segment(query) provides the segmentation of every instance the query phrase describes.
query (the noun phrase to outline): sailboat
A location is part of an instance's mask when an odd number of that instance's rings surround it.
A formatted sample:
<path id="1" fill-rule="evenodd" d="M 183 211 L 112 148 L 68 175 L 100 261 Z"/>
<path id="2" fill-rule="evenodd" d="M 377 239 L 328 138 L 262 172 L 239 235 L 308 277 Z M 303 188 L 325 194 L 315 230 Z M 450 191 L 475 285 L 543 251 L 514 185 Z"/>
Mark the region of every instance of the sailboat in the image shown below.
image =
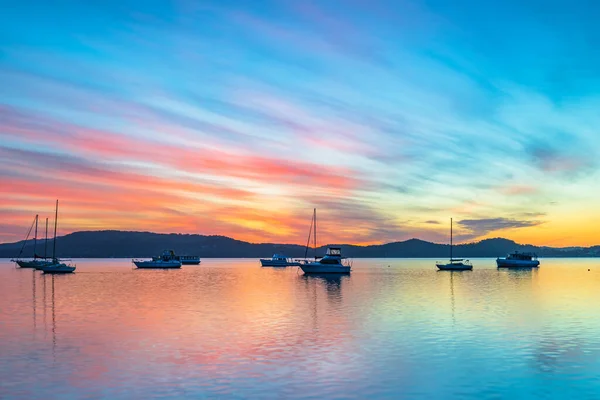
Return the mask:
<path id="1" fill-rule="evenodd" d="M 305 274 L 349 274 L 351 270 L 350 265 L 346 265 L 343 263 L 344 257 L 341 256 L 341 247 L 328 247 L 327 251 L 325 256 L 320 258 L 316 256 L 317 246 L 317 236 L 316 238 L 317 226 L 316 209 L 314 209 L 313 218 L 311 222 L 311 230 L 309 230 L 309 236 L 305 254 L 306 256 L 310 242 L 311 232 L 312 230 L 314 235 L 313 235 L 315 255 L 315 260 L 312 262 L 306 260 L 299 266 Z"/>
<path id="2" fill-rule="evenodd" d="M 46 257 L 39 257 L 37 254 L 37 242 L 38 224 L 38 220 L 39 216 L 36 214 L 35 218 L 24 242 L 18 257 L 14 260 L 20 268 L 36 268 L 40 266 L 48 264 Z M 26 244 L 32 229 L 35 224 L 34 242 L 33 251 L 33 259 L 29 260 L 21 260 L 20 257 Z"/>
<path id="3" fill-rule="evenodd" d="M 453 233 L 452 226 L 453 222 L 451 217 L 450 242 L 450 259 L 448 263 L 442 262 L 437 262 L 436 265 L 439 270 L 459 271 L 466 270 L 472 270 L 473 266 L 469 260 L 461 259 L 457 259 L 453 258 L 453 241 L 452 243 Z"/>
<path id="4" fill-rule="evenodd" d="M 36 268 L 46 273 L 71 273 L 75 271 L 76 267 L 60 262 L 60 260 L 56 258 L 56 235 L 57 227 L 58 205 L 58 200 L 56 201 L 55 218 L 54 235 L 52 261 L 46 265 Z"/>

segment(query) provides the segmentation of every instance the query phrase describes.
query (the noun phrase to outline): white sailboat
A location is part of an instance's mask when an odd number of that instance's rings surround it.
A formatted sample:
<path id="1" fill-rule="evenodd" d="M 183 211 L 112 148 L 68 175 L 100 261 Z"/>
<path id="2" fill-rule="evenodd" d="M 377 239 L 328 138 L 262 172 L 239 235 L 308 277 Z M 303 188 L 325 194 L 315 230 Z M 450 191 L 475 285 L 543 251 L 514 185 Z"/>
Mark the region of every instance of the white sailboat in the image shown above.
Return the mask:
<path id="1" fill-rule="evenodd" d="M 35 269 L 43 271 L 45 273 L 71 273 L 75 271 L 76 267 L 62 262 L 56 257 L 56 235 L 57 227 L 58 205 L 58 200 L 56 201 L 55 218 L 54 236 L 53 245 L 53 251 L 52 260 L 46 265 L 41 266 Z"/>
<path id="2" fill-rule="evenodd" d="M 351 266 L 344 263 L 340 247 L 328 247 L 326 255 L 320 259 L 316 255 L 317 246 L 316 235 L 317 230 L 316 209 L 314 209 L 313 218 L 311 224 L 313 229 L 309 230 L 309 237 L 306 249 L 308 252 L 308 246 L 310 242 L 311 231 L 313 232 L 315 255 L 315 259 L 313 262 L 306 260 L 299 266 L 305 274 L 349 274 L 351 270 Z"/>
<path id="3" fill-rule="evenodd" d="M 41 266 L 46 265 L 49 263 L 45 255 L 41 257 L 37 255 L 37 242 L 38 224 L 38 220 L 39 216 L 37 214 L 24 242 L 18 257 L 13 260 L 20 268 L 37 268 Z M 33 253 L 33 258 L 30 260 L 26 260 L 20 259 L 20 257 L 26 244 L 34 224 L 35 226 L 34 240 Z M 47 224 L 46 227 L 47 230 Z"/>
<path id="4" fill-rule="evenodd" d="M 439 270 L 458 271 L 468 270 L 472 270 L 473 266 L 469 260 L 461 259 L 457 259 L 453 258 L 453 241 L 452 243 L 453 235 L 452 224 L 453 222 L 451 217 L 450 242 L 450 258 L 449 262 L 436 262 L 436 265 Z"/>

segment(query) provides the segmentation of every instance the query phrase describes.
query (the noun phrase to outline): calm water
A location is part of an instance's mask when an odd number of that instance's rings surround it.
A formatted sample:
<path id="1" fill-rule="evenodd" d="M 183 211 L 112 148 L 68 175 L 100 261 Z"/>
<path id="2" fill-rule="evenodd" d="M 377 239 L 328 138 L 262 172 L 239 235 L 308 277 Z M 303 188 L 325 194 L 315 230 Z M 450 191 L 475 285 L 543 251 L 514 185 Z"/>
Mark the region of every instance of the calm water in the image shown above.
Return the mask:
<path id="1" fill-rule="evenodd" d="M 355 260 L 352 276 L 338 278 L 306 278 L 293 269 L 261 268 L 256 260 L 204 260 L 202 266 L 185 266 L 180 270 L 132 270 L 128 260 L 96 260 L 77 260 L 77 274 L 55 277 L 28 270 L 15 269 L 6 259 L 0 262 L 0 398 L 140 398 L 164 395 L 200 398 L 381 398 L 600 398 L 600 259 L 544 259 L 538 271 L 498 271 L 491 260 L 476 260 L 474 272 L 436 272 L 432 260 Z"/>

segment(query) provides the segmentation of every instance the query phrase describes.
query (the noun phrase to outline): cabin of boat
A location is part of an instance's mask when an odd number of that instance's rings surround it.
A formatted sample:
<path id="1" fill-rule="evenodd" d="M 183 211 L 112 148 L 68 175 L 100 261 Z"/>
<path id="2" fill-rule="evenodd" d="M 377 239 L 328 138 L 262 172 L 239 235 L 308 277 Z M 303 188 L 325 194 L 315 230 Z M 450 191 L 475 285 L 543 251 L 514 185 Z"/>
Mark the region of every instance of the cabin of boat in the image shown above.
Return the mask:
<path id="1" fill-rule="evenodd" d="M 260 259 L 261 264 L 264 268 L 266 266 L 275 267 L 299 266 L 300 263 L 291 259 L 284 255 L 280 254 L 274 254 L 271 259 Z"/>
<path id="2" fill-rule="evenodd" d="M 498 258 L 496 260 L 498 268 L 521 268 L 538 267 L 540 263 L 537 254 L 529 252 L 520 252 L 516 251 L 509 254 L 504 258 Z"/>
<path id="3" fill-rule="evenodd" d="M 306 261 L 299 266 L 305 274 L 318 274 L 329 273 L 348 274 L 351 270 L 351 266 L 343 263 L 346 258 L 342 256 L 340 247 L 328 247 L 326 255 L 313 261 Z"/>

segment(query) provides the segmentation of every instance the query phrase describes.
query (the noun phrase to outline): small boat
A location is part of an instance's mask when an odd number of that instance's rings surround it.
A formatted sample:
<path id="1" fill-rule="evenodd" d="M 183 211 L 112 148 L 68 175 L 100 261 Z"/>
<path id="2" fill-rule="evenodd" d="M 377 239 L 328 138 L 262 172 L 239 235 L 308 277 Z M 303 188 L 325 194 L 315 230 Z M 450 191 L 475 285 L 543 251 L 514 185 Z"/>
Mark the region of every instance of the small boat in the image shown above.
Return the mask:
<path id="1" fill-rule="evenodd" d="M 528 252 L 520 252 L 516 251 L 503 258 L 498 257 L 496 261 L 498 268 L 534 268 L 539 267 L 540 263 L 536 254 Z"/>
<path id="2" fill-rule="evenodd" d="M 173 250 L 165 250 L 161 256 L 153 256 L 152 259 L 154 261 L 158 261 L 164 258 L 165 254 L 169 252 L 168 256 L 173 259 L 180 261 L 182 265 L 199 265 L 201 261 L 199 256 L 195 256 L 183 255 L 185 256 L 176 255 Z"/>
<path id="3" fill-rule="evenodd" d="M 451 217 L 450 242 L 450 258 L 449 262 L 436 262 L 436 265 L 439 270 L 448 271 L 459 271 L 472 270 L 473 266 L 469 260 L 461 259 L 457 259 L 453 258 L 453 232 L 452 228 L 453 222 Z"/>
<path id="4" fill-rule="evenodd" d="M 16 259 L 10 260 L 15 262 L 20 268 L 37 268 L 41 266 L 47 265 L 51 263 L 46 256 L 46 254 L 42 257 L 37 255 L 37 244 L 38 222 L 38 215 L 36 215 L 21 249 L 19 255 Z M 21 255 L 26 244 L 32 229 L 35 224 L 34 244 L 33 249 L 33 258 L 29 260 L 24 260 L 20 258 Z M 47 225 L 48 221 L 46 218 L 46 242 L 45 249 L 47 246 Z"/>
<path id="5" fill-rule="evenodd" d="M 315 261 L 304 260 L 299 266 L 303 270 L 304 274 L 349 274 L 351 271 L 351 266 L 343 263 L 344 258 L 342 256 L 340 247 L 328 247 L 325 257 L 320 258 L 316 256 L 317 247 L 316 244 L 317 223 L 316 214 L 316 209 L 314 209 L 313 218 L 311 222 L 311 228 L 309 232 L 308 244 L 310 241 L 311 231 L 313 231 L 314 237 Z M 306 252 L 308 251 L 308 245 L 307 243 Z"/>
<path id="6" fill-rule="evenodd" d="M 133 259 L 132 261 L 136 266 L 137 268 L 144 269 L 166 269 L 181 268 L 182 263 L 177 257 L 172 250 L 165 250 L 160 257 L 154 257 L 150 260 L 139 260 Z"/>
<path id="7" fill-rule="evenodd" d="M 35 269 L 40 270 L 46 273 L 70 273 L 75 272 L 76 266 L 66 264 L 60 261 L 56 256 L 56 236 L 57 228 L 58 206 L 58 200 L 56 201 L 55 218 L 54 234 L 53 247 L 52 260 L 45 265 L 41 265 Z"/>
<path id="8" fill-rule="evenodd" d="M 76 267 L 71 265 L 66 264 L 57 259 L 55 259 L 46 264 L 35 268 L 38 270 L 40 270 L 46 273 L 71 273 L 75 271 Z"/>
<path id="9" fill-rule="evenodd" d="M 296 266 L 300 266 L 300 262 L 292 260 L 284 255 L 280 254 L 274 254 L 271 259 L 260 259 L 261 266 L 266 267 L 281 267 Z"/>
<path id="10" fill-rule="evenodd" d="M 183 265 L 198 265 L 202 262 L 201 261 L 199 256 L 181 255 L 183 256 L 176 256 Z"/>
<path id="11" fill-rule="evenodd" d="M 441 262 L 437 262 L 436 265 L 439 270 L 458 271 L 468 270 L 472 270 L 473 266 L 469 260 L 461 259 L 450 259 L 448 263 Z"/>
<path id="12" fill-rule="evenodd" d="M 337 247 L 328 247 L 327 251 L 325 256 L 312 262 L 301 263 L 300 267 L 305 274 L 349 274 L 351 271 L 351 266 L 343 263 L 344 258 L 341 254 L 341 248 Z"/>

